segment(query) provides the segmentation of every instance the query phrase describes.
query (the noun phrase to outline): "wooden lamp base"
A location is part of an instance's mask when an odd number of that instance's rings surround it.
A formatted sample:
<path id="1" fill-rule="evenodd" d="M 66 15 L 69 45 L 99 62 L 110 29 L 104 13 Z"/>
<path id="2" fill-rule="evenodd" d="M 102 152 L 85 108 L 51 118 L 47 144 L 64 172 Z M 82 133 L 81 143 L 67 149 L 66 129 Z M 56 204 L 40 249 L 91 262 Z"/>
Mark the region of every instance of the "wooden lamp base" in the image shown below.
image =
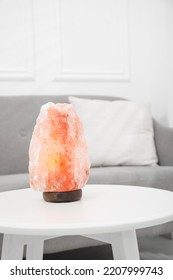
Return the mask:
<path id="1" fill-rule="evenodd" d="M 72 202 L 80 200 L 82 196 L 82 190 L 80 189 L 78 190 L 77 190 L 66 192 L 43 192 L 43 197 L 45 201 L 50 202 L 56 203 L 65 202 Z"/>

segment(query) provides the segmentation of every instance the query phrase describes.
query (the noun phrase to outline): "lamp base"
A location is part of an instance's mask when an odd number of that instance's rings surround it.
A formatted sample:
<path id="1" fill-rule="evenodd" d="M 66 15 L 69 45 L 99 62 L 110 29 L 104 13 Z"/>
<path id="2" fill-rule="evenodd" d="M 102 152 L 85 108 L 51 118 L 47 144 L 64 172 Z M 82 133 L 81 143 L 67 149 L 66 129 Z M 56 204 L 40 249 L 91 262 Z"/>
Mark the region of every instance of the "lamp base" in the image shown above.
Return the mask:
<path id="1" fill-rule="evenodd" d="M 56 203 L 65 202 L 72 202 L 80 200 L 82 196 L 82 190 L 80 189 L 78 190 L 77 190 L 66 192 L 43 192 L 43 197 L 45 201 L 50 202 Z"/>

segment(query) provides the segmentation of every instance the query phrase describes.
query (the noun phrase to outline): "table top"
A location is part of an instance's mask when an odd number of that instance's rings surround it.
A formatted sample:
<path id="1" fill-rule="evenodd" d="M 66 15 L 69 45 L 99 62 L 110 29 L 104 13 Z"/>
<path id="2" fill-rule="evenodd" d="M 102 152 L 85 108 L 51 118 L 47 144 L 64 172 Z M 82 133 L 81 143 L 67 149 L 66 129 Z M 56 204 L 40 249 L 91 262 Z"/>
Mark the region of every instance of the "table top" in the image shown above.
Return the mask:
<path id="1" fill-rule="evenodd" d="M 118 185 L 86 185 L 83 189 L 83 195 L 80 201 L 65 203 L 51 203 L 43 201 L 42 193 L 29 189 L 11 191 L 0 193 L 0 232 L 12 234 L 31 235 L 57 235 L 93 234 L 109 232 L 118 232 L 128 230 L 132 230 L 168 222 L 173 220 L 173 192 L 150 188 Z"/>

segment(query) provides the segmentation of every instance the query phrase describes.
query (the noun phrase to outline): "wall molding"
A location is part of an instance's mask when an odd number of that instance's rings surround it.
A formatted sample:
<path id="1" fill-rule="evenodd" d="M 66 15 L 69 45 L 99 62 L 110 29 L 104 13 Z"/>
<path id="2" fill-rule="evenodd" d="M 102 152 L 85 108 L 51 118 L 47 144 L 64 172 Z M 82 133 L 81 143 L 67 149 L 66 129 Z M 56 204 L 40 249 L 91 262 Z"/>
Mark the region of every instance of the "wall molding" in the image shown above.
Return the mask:
<path id="1" fill-rule="evenodd" d="M 64 60 L 62 52 L 63 48 L 63 44 L 62 39 L 63 35 L 62 18 L 62 4 L 63 0 L 54 0 L 55 6 L 55 17 L 56 23 L 55 48 L 55 55 L 57 64 L 55 72 L 56 73 L 53 81 L 84 81 L 105 82 L 110 81 L 117 82 L 121 81 L 126 82 L 130 81 L 130 53 L 129 48 L 130 44 L 129 41 L 128 18 L 128 7 L 127 0 L 117 0 L 120 8 L 120 14 L 121 12 L 120 19 L 121 19 L 120 26 L 122 32 L 121 37 L 121 66 L 118 70 L 112 71 L 97 72 L 91 71 L 79 71 L 64 69 Z"/>
<path id="2" fill-rule="evenodd" d="M 34 32 L 34 22 L 33 15 L 34 11 L 33 4 L 33 0 L 26 0 L 26 10 L 27 26 L 26 30 L 27 34 L 27 39 L 28 43 L 27 48 L 27 59 L 26 57 L 27 63 L 26 68 L 9 68 L 3 69 L 5 68 L 0 68 L 0 81 L 34 81 L 35 79 L 35 75 L 34 71 L 35 67 L 35 61 L 34 52 L 35 54 L 34 45 L 35 41 Z"/>

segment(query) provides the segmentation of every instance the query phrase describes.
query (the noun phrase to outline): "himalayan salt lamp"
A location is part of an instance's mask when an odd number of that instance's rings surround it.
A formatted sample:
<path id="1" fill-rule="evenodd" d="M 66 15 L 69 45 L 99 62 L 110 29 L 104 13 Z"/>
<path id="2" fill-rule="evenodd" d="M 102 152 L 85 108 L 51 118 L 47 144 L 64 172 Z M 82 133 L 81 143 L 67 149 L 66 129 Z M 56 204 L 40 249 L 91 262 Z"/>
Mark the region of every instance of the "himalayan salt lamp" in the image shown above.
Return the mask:
<path id="1" fill-rule="evenodd" d="M 84 187 L 88 179 L 90 166 L 86 141 L 85 141 L 82 123 L 71 104 L 64 104 L 60 103 L 56 104 L 49 102 L 41 107 L 40 113 L 37 119 L 30 144 L 29 153 L 29 170 L 30 184 L 31 188 L 43 192 L 43 197 L 46 201 L 53 202 L 64 202 L 80 200 L 82 195 L 82 191 L 81 188 Z"/>

